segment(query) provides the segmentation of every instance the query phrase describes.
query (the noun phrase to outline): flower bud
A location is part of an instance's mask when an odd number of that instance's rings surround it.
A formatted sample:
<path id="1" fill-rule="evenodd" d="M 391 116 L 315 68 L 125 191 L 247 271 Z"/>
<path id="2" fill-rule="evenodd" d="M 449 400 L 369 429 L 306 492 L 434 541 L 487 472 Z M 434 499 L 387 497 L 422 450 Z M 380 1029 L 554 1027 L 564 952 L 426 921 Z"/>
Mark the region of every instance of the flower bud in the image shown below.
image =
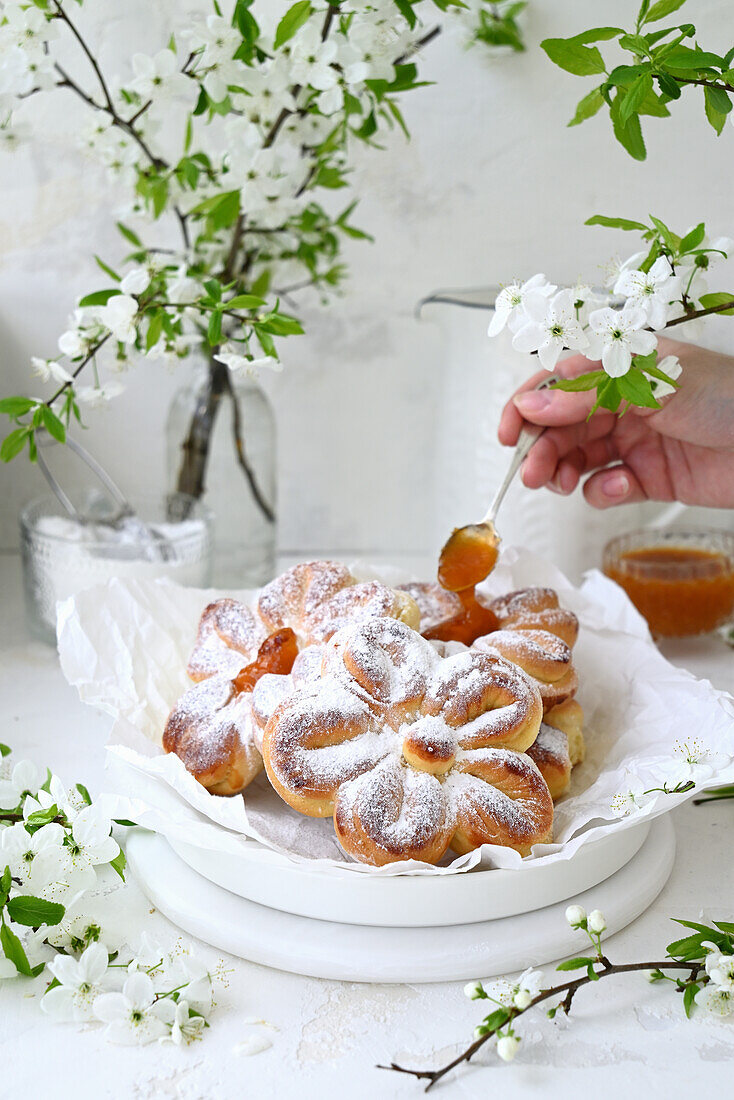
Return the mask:
<path id="1" fill-rule="evenodd" d="M 482 984 L 480 981 L 476 980 L 466 984 L 463 991 L 465 996 L 471 1000 L 480 999 L 483 997 L 484 992 Z"/>
<path id="2" fill-rule="evenodd" d="M 585 909 L 578 905 L 571 905 L 567 907 L 565 914 L 567 921 L 572 928 L 576 928 L 585 927 L 587 918 Z"/>
<path id="3" fill-rule="evenodd" d="M 595 934 L 601 934 L 606 930 L 607 926 L 605 918 L 603 914 L 600 910 L 593 910 L 589 915 L 587 925 L 589 931 Z"/>
<path id="4" fill-rule="evenodd" d="M 520 1039 L 513 1035 L 505 1035 L 498 1039 L 497 1046 L 497 1055 L 504 1061 L 509 1062 L 513 1060 L 520 1044 Z"/>
<path id="5" fill-rule="evenodd" d="M 478 1025 L 474 1030 L 473 1035 L 475 1039 L 481 1038 L 488 1034 L 490 1029 L 484 1025 Z"/>
<path id="6" fill-rule="evenodd" d="M 520 989 L 514 996 L 513 1000 L 515 1007 L 523 1011 L 529 1007 L 533 999 L 531 994 L 525 989 Z"/>

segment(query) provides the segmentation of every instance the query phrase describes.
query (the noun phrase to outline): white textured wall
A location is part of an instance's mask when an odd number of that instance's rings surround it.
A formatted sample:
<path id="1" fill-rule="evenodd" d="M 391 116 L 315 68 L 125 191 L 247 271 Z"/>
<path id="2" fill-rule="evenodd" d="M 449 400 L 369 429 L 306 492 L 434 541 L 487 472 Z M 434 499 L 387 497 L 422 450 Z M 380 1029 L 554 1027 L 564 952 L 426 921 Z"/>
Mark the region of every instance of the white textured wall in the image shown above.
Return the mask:
<path id="1" fill-rule="evenodd" d="M 734 233 L 731 179 L 734 126 L 718 140 L 705 122 L 700 97 L 691 92 L 674 109 L 674 119 L 648 122 L 648 161 L 634 163 L 613 140 L 608 119 L 601 115 L 577 128 L 565 128 L 576 101 L 591 84 L 563 73 L 548 62 L 536 43 L 547 35 L 573 34 L 590 23 L 630 22 L 635 0 L 607 0 L 590 5 L 582 0 L 530 0 L 526 55 L 490 58 L 480 48 L 467 52 L 450 32 L 429 47 L 421 71 L 436 84 L 406 97 L 405 112 L 413 137 L 408 145 L 398 133 L 388 139 L 386 151 L 361 152 L 355 177 L 360 206 L 356 221 L 376 235 L 376 244 L 350 244 L 346 253 L 353 272 L 346 296 L 328 309 L 305 308 L 308 335 L 284 346 L 285 372 L 268 386 L 279 420 L 281 547 L 425 551 L 434 537 L 433 494 L 436 424 L 441 415 L 442 350 L 435 326 L 413 320 L 414 302 L 436 287 L 482 285 L 543 269 L 556 282 L 597 275 L 598 267 L 615 249 L 627 249 L 629 238 L 582 226 L 585 218 L 599 211 L 639 218 L 651 210 L 679 228 L 705 218 L 713 233 Z M 108 210 L 117 202 L 104 177 L 64 137 L 64 125 L 75 106 L 66 98 L 55 138 L 0 159 L 0 355 L 3 393 L 25 390 L 30 354 L 51 354 L 75 297 L 98 280 L 91 252 L 114 256 L 118 246 Z M 163 424 L 170 396 L 182 378 L 153 362 L 126 376 L 127 392 L 106 411 L 91 413 L 85 440 L 134 498 L 136 490 L 164 480 Z M 158 2 L 87 0 L 85 18 L 106 62 L 116 67 L 135 47 L 152 51 L 165 43 L 172 13 L 194 5 Z M 17 508 L 43 488 L 37 471 L 17 461 L 0 472 L 0 548 L 15 544 Z M 703 45 L 722 46 L 720 31 L 731 22 L 731 0 L 690 0 L 684 14 L 698 25 Z"/>

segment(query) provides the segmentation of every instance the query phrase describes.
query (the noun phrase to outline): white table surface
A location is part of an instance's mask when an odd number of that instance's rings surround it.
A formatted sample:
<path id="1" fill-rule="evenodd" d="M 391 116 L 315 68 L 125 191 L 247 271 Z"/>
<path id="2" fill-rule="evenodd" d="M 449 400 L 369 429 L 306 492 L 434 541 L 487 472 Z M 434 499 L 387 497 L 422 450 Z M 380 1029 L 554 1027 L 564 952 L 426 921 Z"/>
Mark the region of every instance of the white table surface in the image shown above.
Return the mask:
<path id="1" fill-rule="evenodd" d="M 228 987 L 222 990 L 203 1041 L 184 1048 L 153 1046 L 126 1049 L 108 1044 L 100 1031 L 52 1023 L 38 1009 L 44 979 L 0 984 L 0 1097 L 41 1096 L 79 1100 L 173 1098 L 180 1100 L 310 1097 L 352 1099 L 421 1096 L 420 1082 L 374 1069 L 376 1063 L 392 1060 L 421 1067 L 440 1065 L 466 1044 L 482 1014 L 481 1004 L 465 1000 L 460 984 L 372 986 L 303 978 L 227 957 Z M 504 1100 L 541 1095 L 544 1100 L 590 1093 L 597 1099 L 634 1095 L 673 1098 L 699 1094 L 731 1095 L 734 1066 L 734 1021 L 685 1021 L 679 996 L 636 977 L 618 977 L 580 993 L 569 1021 L 530 1014 L 522 1024 L 523 1044 L 513 1065 L 501 1065 L 489 1044 L 475 1062 L 435 1089 L 435 1095 L 448 1098 L 483 1097 L 496 1089 Z M 19 560 L 13 556 L 0 557 L 1 656 L 0 661 L 0 738 L 22 755 L 49 766 L 70 784 L 82 780 L 94 795 L 104 788 L 104 749 L 110 718 L 80 703 L 61 675 L 54 650 L 29 638 L 24 624 Z M 702 910 L 716 919 L 734 919 L 734 888 L 731 871 L 734 801 L 695 807 L 690 803 L 673 813 L 679 850 L 672 877 L 654 904 L 635 924 L 609 940 L 608 955 L 619 962 L 658 957 L 677 934 L 670 915 L 696 920 Z M 734 692 L 734 653 L 718 640 L 669 643 L 665 655 L 720 687 Z M 129 883 L 125 890 L 125 910 L 138 928 L 172 943 L 180 935 Z M 252 1057 L 237 1056 L 233 1048 L 258 1029 L 245 1021 L 256 1018 L 273 1024 L 271 1048 Z M 213 966 L 220 954 L 198 943 L 196 951 Z"/>

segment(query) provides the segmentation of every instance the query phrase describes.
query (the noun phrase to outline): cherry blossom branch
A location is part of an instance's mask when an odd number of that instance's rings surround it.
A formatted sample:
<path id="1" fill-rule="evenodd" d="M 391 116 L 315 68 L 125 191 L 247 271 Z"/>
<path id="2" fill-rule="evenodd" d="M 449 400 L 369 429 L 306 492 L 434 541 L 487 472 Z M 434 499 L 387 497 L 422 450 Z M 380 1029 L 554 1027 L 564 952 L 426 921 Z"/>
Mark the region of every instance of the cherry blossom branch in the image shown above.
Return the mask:
<path id="1" fill-rule="evenodd" d="M 233 410 L 232 430 L 238 464 L 243 471 L 247 480 L 254 498 L 259 508 L 270 523 L 274 523 L 276 518 L 274 510 L 265 498 L 259 485 L 257 478 L 246 454 L 243 437 L 240 405 L 230 377 L 228 372 L 225 385 L 232 402 Z"/>
<path id="2" fill-rule="evenodd" d="M 92 361 L 101 348 L 106 344 L 111 337 L 112 333 L 108 333 L 92 347 L 87 355 L 77 366 L 73 371 L 71 375 L 71 380 L 64 382 L 51 397 L 44 403 L 47 407 L 51 408 L 61 395 L 73 385 L 73 383 L 87 364 Z"/>
<path id="3" fill-rule="evenodd" d="M 668 328 L 693 320 L 710 315 L 724 312 L 728 310 L 734 309 L 734 297 L 726 302 L 700 310 L 695 310 L 684 316 L 669 321 L 665 327 Z"/>
<path id="4" fill-rule="evenodd" d="M 463 1051 L 448 1063 L 437 1070 L 416 1070 L 393 1063 L 376 1067 L 405 1074 L 428 1081 L 425 1091 L 429 1091 L 436 1083 L 461 1064 L 470 1060 L 499 1030 L 530 1009 L 556 996 L 566 995 L 560 1007 L 567 1011 L 576 992 L 583 987 L 594 982 L 617 974 L 668 969 L 676 969 L 687 971 L 693 979 L 702 968 L 700 962 L 679 962 L 671 960 L 644 962 L 615 965 L 602 956 L 599 960 L 603 968 L 594 972 L 594 978 L 587 975 L 542 991 L 522 1009 L 513 1006 L 508 1009 L 502 1023 L 477 1038 Z"/>

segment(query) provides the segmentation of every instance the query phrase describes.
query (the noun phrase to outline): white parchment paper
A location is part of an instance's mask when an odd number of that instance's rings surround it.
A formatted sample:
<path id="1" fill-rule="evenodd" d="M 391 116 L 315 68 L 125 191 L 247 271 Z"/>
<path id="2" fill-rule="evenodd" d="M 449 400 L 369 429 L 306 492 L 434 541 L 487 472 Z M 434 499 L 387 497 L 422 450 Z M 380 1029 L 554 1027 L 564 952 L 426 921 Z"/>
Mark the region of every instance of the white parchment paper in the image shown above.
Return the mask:
<path id="1" fill-rule="evenodd" d="M 225 593 L 180 587 L 167 581 L 115 580 L 85 591 L 59 605 L 58 634 L 62 669 L 84 702 L 101 707 L 115 718 L 107 754 L 116 816 L 130 818 L 151 829 L 208 850 L 247 854 L 249 860 L 307 862 L 337 874 L 452 874 L 480 866 L 517 867 L 524 861 L 513 850 L 489 845 L 436 867 L 413 861 L 374 868 L 348 860 L 337 843 L 331 820 L 306 818 L 283 803 L 263 774 L 241 796 L 227 798 L 211 795 L 189 775 L 177 757 L 160 751 L 161 734 L 171 706 L 190 684 L 185 668 L 203 606 Z M 574 770 L 570 791 L 556 806 L 553 844 L 536 846 L 528 860 L 550 862 L 570 858 L 583 843 L 668 811 L 703 788 L 734 781 L 734 698 L 668 663 L 654 646 L 645 623 L 622 591 L 598 571 L 588 572 L 580 588 L 574 587 L 555 567 L 524 550 L 509 548 L 484 588 L 494 595 L 531 584 L 555 587 L 563 605 L 577 613 L 582 629 L 573 655 L 580 679 L 578 698 L 585 711 L 586 762 Z M 397 571 L 355 563 L 350 568 L 360 579 L 377 578 L 393 584 L 412 579 Z M 253 606 L 258 594 L 255 590 L 228 593 Z M 668 793 L 692 780 L 696 786 L 685 793 Z"/>

